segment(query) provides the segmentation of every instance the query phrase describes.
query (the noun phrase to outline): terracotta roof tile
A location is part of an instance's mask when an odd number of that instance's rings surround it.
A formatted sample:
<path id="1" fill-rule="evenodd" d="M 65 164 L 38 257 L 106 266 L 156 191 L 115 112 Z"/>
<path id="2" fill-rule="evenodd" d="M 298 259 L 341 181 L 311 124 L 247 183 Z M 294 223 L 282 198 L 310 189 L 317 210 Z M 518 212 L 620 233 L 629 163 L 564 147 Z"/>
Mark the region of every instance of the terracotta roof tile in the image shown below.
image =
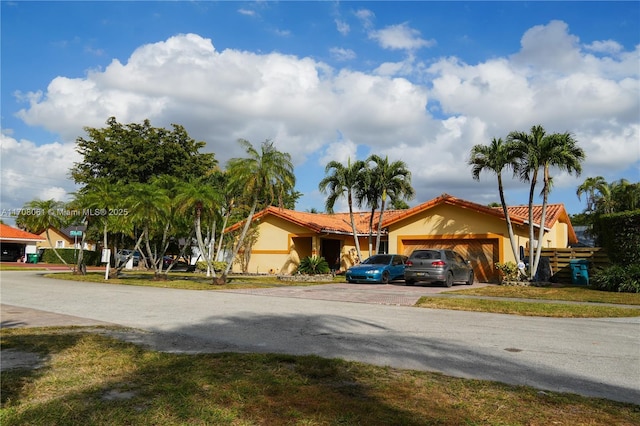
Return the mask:
<path id="1" fill-rule="evenodd" d="M 561 204 L 548 204 L 545 217 L 545 228 L 551 228 L 557 220 L 559 220 L 565 207 Z M 520 218 L 527 223 L 529 222 L 529 212 L 528 205 L 520 205 L 518 206 L 508 206 L 507 208 L 510 215 Z M 542 205 L 533 205 L 533 220 L 534 224 L 540 224 L 540 220 L 542 215 Z M 494 208 L 501 211 L 502 207 L 498 207 Z"/>
<path id="2" fill-rule="evenodd" d="M 39 236 L 10 226 L 5 224 L 0 224 L 0 239 L 22 240 L 39 241 L 45 240 Z"/>
<path id="3" fill-rule="evenodd" d="M 331 214 L 303 212 L 270 206 L 256 214 L 253 220 L 258 220 L 268 214 L 275 216 L 307 228 L 315 232 L 346 233 L 351 234 L 352 230 L 349 213 L 337 213 Z M 465 200 L 446 194 L 442 195 L 412 208 L 404 210 L 388 210 L 384 212 L 382 225 L 384 229 L 392 224 L 441 204 L 447 204 L 504 219 L 504 215 L 501 207 L 490 207 Z M 545 228 L 551 228 L 558 220 L 562 220 L 569 224 L 569 236 L 570 242 L 577 239 L 566 212 L 562 204 L 548 204 L 545 220 Z M 528 206 L 513 206 L 507 208 L 513 224 L 524 225 L 528 223 Z M 359 211 L 354 213 L 357 231 L 361 235 L 367 235 L 369 231 L 369 222 L 370 212 Z M 541 206 L 534 206 L 534 224 L 539 224 L 542 210 Z M 233 231 L 240 228 L 244 221 L 228 227 L 227 231 Z M 379 211 L 374 218 L 374 229 L 377 229 Z"/>

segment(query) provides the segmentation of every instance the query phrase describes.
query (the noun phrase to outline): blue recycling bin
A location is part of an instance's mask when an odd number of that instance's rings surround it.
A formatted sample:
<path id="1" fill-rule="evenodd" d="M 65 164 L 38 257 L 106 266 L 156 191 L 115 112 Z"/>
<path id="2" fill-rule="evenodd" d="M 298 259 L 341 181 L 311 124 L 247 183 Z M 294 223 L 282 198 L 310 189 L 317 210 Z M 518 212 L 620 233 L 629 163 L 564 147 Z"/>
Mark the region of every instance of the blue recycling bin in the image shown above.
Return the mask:
<path id="1" fill-rule="evenodd" d="M 570 266 L 572 278 L 572 284 L 577 285 L 589 285 L 588 260 L 584 259 L 574 259 L 570 261 Z"/>

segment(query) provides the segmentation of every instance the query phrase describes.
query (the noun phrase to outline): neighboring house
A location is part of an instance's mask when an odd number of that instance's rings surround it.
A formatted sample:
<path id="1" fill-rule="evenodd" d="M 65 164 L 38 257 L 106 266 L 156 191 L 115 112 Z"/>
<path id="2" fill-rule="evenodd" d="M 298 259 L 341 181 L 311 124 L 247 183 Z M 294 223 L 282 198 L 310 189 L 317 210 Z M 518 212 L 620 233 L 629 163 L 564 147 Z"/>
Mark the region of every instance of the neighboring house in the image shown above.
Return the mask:
<path id="1" fill-rule="evenodd" d="M 80 249 L 82 244 L 82 236 L 86 229 L 86 225 L 80 225 L 76 226 L 72 226 L 59 229 L 53 227 L 49 228 L 49 235 L 52 243 L 56 249 L 73 248 Z M 51 248 L 45 230 L 40 235 L 44 241 L 38 244 L 38 248 Z M 88 250 L 95 250 L 95 243 L 92 241 L 85 241 L 83 249 Z"/>
<path id="2" fill-rule="evenodd" d="M 516 261 L 511 250 L 505 219 L 501 208 L 492 208 L 444 194 L 429 201 L 407 210 L 387 210 L 383 216 L 381 252 L 409 255 L 414 249 L 426 247 L 453 248 L 472 262 L 476 278 L 483 283 L 497 280 L 496 262 Z M 269 207 L 253 216 L 258 230 L 258 237 L 252 248 L 247 272 L 287 274 L 294 272 L 301 259 L 307 256 L 317 255 L 325 257 L 332 269 L 344 270 L 357 262 L 349 214 L 316 214 L 273 207 Z M 543 247 L 565 248 L 577 242 L 577 238 L 563 204 L 548 204 L 544 228 Z M 517 245 L 524 248 L 529 246 L 528 206 L 515 206 L 508 208 Z M 356 212 L 355 217 L 362 257 L 368 257 L 369 212 Z M 535 234 L 537 238 L 541 214 L 541 206 L 534 206 Z M 239 230 L 243 221 L 228 228 L 226 232 Z M 379 216 L 379 211 L 373 220 L 376 227 Z M 234 265 L 234 271 L 239 273 L 240 265 Z"/>
<path id="3" fill-rule="evenodd" d="M 1 261 L 16 262 L 14 261 L 24 260 L 27 254 L 37 254 L 37 243 L 43 240 L 40 236 L 15 228 L 5 224 L 0 224 L 0 245 Z"/>
<path id="4" fill-rule="evenodd" d="M 577 244 L 573 244 L 572 247 L 595 247 L 595 240 L 593 236 L 590 231 L 590 226 L 576 226 L 574 227 L 578 240 Z"/>

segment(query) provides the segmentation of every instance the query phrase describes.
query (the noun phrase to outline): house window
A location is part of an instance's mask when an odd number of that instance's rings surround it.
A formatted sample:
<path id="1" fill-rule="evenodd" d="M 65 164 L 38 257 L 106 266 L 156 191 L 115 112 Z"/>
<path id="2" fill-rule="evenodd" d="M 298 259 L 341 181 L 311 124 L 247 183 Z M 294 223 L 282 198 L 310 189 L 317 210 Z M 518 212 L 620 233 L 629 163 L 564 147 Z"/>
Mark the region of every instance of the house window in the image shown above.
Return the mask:
<path id="1" fill-rule="evenodd" d="M 56 248 L 64 248 L 64 240 L 57 240 L 56 243 Z"/>

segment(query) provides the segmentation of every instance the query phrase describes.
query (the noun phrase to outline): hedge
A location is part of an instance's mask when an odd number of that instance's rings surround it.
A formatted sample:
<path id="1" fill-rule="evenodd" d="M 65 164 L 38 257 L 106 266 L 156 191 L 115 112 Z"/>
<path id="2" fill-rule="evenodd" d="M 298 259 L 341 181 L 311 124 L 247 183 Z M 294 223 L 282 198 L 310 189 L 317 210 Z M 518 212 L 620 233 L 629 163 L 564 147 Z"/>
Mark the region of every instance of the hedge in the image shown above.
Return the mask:
<path id="1" fill-rule="evenodd" d="M 70 248 L 66 248 L 62 249 L 56 249 L 59 255 L 69 264 L 73 264 L 77 263 L 77 256 L 80 254 L 78 250 Z M 100 265 L 101 253 L 96 251 L 83 250 L 83 259 L 85 265 L 94 266 Z M 55 264 L 60 263 L 60 259 L 51 248 L 45 248 L 42 256 L 40 260 L 42 262 Z"/>
<path id="2" fill-rule="evenodd" d="M 613 263 L 625 266 L 625 265 L 640 264 L 640 209 L 632 211 L 603 215 L 597 219 L 596 228 L 597 226 L 600 241 Z"/>

